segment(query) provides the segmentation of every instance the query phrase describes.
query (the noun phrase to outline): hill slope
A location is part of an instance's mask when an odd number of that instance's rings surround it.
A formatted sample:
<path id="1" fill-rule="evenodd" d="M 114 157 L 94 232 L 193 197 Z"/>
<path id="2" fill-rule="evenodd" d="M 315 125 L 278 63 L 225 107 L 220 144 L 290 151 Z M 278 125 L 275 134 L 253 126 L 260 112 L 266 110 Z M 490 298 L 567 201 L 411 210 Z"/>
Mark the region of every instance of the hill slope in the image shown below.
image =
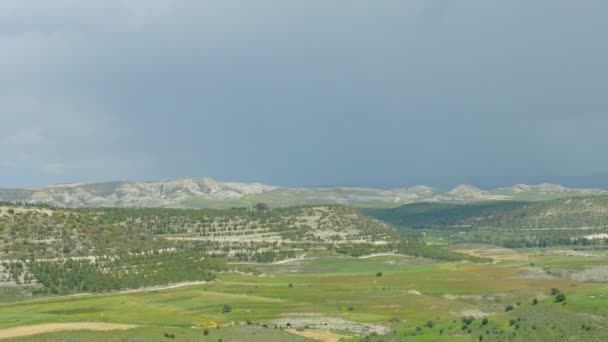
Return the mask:
<path id="1" fill-rule="evenodd" d="M 355 256 L 383 252 L 406 254 L 449 260 L 482 260 L 476 258 L 428 246 L 416 241 L 403 241 L 391 226 L 365 216 L 351 208 L 340 205 L 287 208 L 270 210 L 243 208 L 226 210 L 214 209 L 103 208 L 93 209 L 73 209 L 42 206 L 18 206 L 0 205 L 0 301 L 6 289 L 17 289 L 32 293 L 67 293 L 83 291 L 101 291 L 159 285 L 175 282 L 209 280 L 214 278 L 214 272 L 227 270 L 240 266 L 229 266 L 224 262 L 269 262 L 317 253 L 337 253 Z"/>
<path id="2" fill-rule="evenodd" d="M 231 256 L 240 253 L 245 256 L 275 247 L 322 244 L 385 244 L 395 239 L 396 235 L 390 226 L 362 215 L 348 207 L 338 206 L 324 206 L 276 209 L 269 212 L 245 208 L 228 210 L 212 209 L 139 209 L 131 208 L 73 209 L 49 207 L 0 205 L 0 259 L 87 257 L 91 256 L 131 254 L 170 248 L 196 245 L 196 249 L 212 253 Z"/>
<path id="3" fill-rule="evenodd" d="M 503 202 L 460 204 L 423 203 L 409 204 L 397 208 L 381 209 L 364 209 L 363 212 L 371 216 L 395 225 L 419 228 L 430 227 L 474 227 L 507 228 L 608 228 L 608 196 L 590 196 L 588 197 L 579 197 L 565 198 L 539 202 Z"/>

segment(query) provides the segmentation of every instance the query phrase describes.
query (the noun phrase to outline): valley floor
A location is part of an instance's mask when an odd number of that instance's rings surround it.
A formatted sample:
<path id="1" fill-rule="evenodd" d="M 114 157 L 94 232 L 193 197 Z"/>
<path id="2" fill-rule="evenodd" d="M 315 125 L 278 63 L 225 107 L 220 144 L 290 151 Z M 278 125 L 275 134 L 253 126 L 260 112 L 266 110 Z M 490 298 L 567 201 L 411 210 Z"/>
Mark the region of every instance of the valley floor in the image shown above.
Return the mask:
<path id="1" fill-rule="evenodd" d="M 455 246 L 468 252 L 495 258 L 495 263 L 444 262 L 394 255 L 380 255 L 364 258 L 313 255 L 285 263 L 254 265 L 261 274 L 220 273 L 215 281 L 187 286 L 150 289 L 146 291 L 57 297 L 0 304 L 0 337 L 15 341 L 218 341 L 303 341 L 307 340 L 338 341 L 376 340 L 381 341 L 546 341 L 608 341 L 608 279 L 595 279 L 593 270 L 608 268 L 608 254 L 604 251 L 587 251 L 583 253 L 561 249 L 504 249 L 481 245 Z M 558 289 L 567 297 L 560 303 L 551 292 L 552 287 Z M 126 330 L 92 331 L 105 328 L 130 328 Z M 37 334 L 23 336 L 24 331 Z M 71 331 L 80 327 L 87 330 Z"/>

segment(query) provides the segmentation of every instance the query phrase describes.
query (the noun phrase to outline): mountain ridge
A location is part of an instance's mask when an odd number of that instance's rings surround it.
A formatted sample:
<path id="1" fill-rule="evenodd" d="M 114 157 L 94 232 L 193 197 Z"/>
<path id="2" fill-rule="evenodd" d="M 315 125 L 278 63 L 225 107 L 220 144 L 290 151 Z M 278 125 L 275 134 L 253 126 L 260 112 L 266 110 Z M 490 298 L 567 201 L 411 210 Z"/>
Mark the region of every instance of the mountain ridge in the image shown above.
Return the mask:
<path id="1" fill-rule="evenodd" d="M 446 203 L 470 203 L 488 201 L 533 201 L 578 196 L 608 195 L 608 190 L 597 188 L 570 189 L 557 184 L 542 183 L 534 185 L 518 184 L 509 187 L 487 190 L 480 189 L 470 184 L 461 184 L 448 191 L 444 191 L 423 185 L 405 188 L 381 189 L 358 187 L 335 187 L 331 188 L 309 187 L 282 187 L 258 183 L 220 182 L 207 177 L 173 179 L 161 181 L 114 181 L 94 183 L 70 183 L 12 189 L 0 189 L 0 201 L 42 203 L 68 207 L 165 207 L 188 208 L 223 208 L 253 205 L 258 202 L 264 202 L 274 207 L 317 204 L 340 204 L 358 207 L 393 207 L 405 204 L 423 202 Z"/>

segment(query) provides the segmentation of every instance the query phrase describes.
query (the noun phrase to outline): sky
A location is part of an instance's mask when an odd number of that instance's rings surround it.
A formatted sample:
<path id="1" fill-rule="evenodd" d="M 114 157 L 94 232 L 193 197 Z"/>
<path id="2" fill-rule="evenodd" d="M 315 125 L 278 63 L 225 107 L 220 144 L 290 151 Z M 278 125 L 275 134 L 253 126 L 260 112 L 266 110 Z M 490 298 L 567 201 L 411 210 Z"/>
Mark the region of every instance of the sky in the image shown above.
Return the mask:
<path id="1" fill-rule="evenodd" d="M 206 176 L 225 181 L 259 182 L 288 186 L 349 185 L 408 186 L 418 184 L 447 187 L 464 181 L 485 187 L 603 175 L 608 171 L 608 84 L 608 1 L 516 0 L 379 0 L 375 1 L 323 0 L 292 1 L 208 0 L 2 0 L 0 8 L 0 187 L 21 187 L 53 183 L 122 180 L 153 180 Z"/>

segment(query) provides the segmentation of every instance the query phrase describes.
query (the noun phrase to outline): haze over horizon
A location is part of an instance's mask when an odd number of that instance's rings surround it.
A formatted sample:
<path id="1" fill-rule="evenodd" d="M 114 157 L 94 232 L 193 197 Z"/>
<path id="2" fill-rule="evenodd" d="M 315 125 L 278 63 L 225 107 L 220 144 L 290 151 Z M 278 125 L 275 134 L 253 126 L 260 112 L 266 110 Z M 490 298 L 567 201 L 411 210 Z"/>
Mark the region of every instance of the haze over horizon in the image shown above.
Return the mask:
<path id="1" fill-rule="evenodd" d="M 260 183 L 277 187 L 292 188 L 331 188 L 350 187 L 354 188 L 391 189 L 410 188 L 418 186 L 425 186 L 445 191 L 451 190 L 462 185 L 471 186 L 483 190 L 493 190 L 501 188 L 507 188 L 523 184 L 528 185 L 554 184 L 564 186 L 567 188 L 577 189 L 589 188 L 608 189 L 608 173 L 597 173 L 584 176 L 559 176 L 531 177 L 518 182 L 511 183 L 507 180 L 502 178 L 484 177 L 471 177 L 446 181 L 434 180 L 422 180 L 406 182 L 394 180 L 368 181 L 345 183 L 303 184 L 279 184 L 265 183 L 257 181 L 240 181 L 202 176 L 190 176 L 160 179 L 112 179 L 95 181 L 70 181 L 57 183 L 39 184 L 13 187 L 17 189 L 36 188 L 57 185 L 105 183 L 110 182 L 161 182 L 184 179 L 211 178 L 214 182 L 249 183 Z M 0 190 L 4 189 L 0 186 Z"/>
<path id="2" fill-rule="evenodd" d="M 386 187 L 425 185 L 446 189 L 462 182 L 488 189 L 520 183 L 552 182 L 572 187 L 608 187 L 608 159 L 603 158 L 608 128 L 608 105 L 604 90 L 608 72 L 607 23 L 604 19 L 608 2 L 595 0 L 578 3 L 562 1 L 390 1 L 357 4 L 347 0 L 294 2 L 202 1 L 60 1 L 25 0 L 0 2 L 0 188 L 23 187 L 55 183 L 121 180 L 154 180 L 204 176 L 223 181 L 256 182 L 284 186 L 348 185 Z"/>

